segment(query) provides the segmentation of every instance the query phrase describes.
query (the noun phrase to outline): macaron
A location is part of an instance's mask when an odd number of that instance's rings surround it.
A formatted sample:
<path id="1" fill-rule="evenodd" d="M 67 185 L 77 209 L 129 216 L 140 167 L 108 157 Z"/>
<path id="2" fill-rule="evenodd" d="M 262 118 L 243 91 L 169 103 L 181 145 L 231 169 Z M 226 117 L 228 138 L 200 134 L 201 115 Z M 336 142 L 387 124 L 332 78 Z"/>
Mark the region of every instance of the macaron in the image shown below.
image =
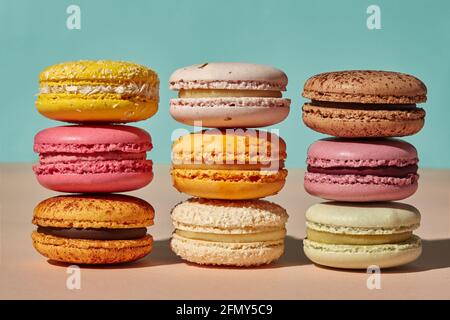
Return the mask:
<path id="1" fill-rule="evenodd" d="M 225 62 L 221 63 L 206 63 L 189 66 L 176 70 L 169 79 L 170 89 L 178 91 L 178 98 L 170 100 L 170 113 L 174 119 L 184 124 L 218 128 L 231 127 L 262 127 L 279 123 L 287 117 L 290 109 L 290 100 L 282 97 L 282 91 L 286 90 L 288 79 L 285 73 L 278 69 L 268 66 L 256 64 L 232 62 Z"/>
<path id="2" fill-rule="evenodd" d="M 303 105 L 303 121 L 310 128 L 318 132 L 339 137 L 359 138 L 364 137 L 385 137 L 406 136 L 414 134 L 420 131 L 424 125 L 425 111 L 415 105 L 426 101 L 427 89 L 423 82 L 411 75 L 395 72 L 384 71 L 354 70 L 322 73 L 309 78 L 304 85 L 303 96 L 312 100 Z"/>
<path id="3" fill-rule="evenodd" d="M 249 129 L 225 130 L 211 129 L 182 136 L 173 143 L 172 150 L 172 163 L 171 174 L 174 187 L 181 192 L 194 196 L 203 198 L 236 200 L 260 198 L 276 194 L 283 188 L 287 174 L 284 164 L 286 157 L 286 145 L 283 139 L 273 133 Z"/>
<path id="4" fill-rule="evenodd" d="M 146 227 L 154 224 L 154 209 L 150 204 L 141 199 L 124 195 L 70 195 L 49 198 L 38 204 L 34 210 L 33 224 L 37 225 L 37 230 L 32 232 L 33 245 L 39 253 L 51 260 L 69 263 L 84 264 L 111 264 L 129 262 L 139 259 L 147 255 L 152 249 L 153 241 L 152 236 L 148 235 Z"/>
<path id="5" fill-rule="evenodd" d="M 91 125 L 79 126 L 75 125 L 55 127 L 42 130 L 34 138 L 34 151 L 39 153 L 39 164 L 35 165 L 33 169 L 40 184 L 49 189 L 62 192 L 119 192 L 135 190 L 141 188 L 150 183 L 153 177 L 152 160 L 146 160 L 146 152 L 152 149 L 151 136 L 145 131 L 137 127 L 118 125 Z"/>
<path id="6" fill-rule="evenodd" d="M 415 147 L 404 141 L 397 139 L 357 139 L 329 138 L 316 141 L 309 148 L 307 154 L 307 171 L 304 177 L 304 188 L 309 194 L 331 200 L 362 202 L 400 200 L 408 197 L 415 193 L 418 187 L 418 156 Z"/>
<path id="7" fill-rule="evenodd" d="M 256 266 L 270 263 L 279 258 L 284 253 L 284 242 L 286 231 L 285 226 L 288 216 L 285 209 L 273 203 L 264 200 L 242 201 L 230 201 L 193 198 L 174 206 L 171 214 L 173 223 L 176 229 L 171 240 L 171 247 L 174 252 L 183 259 L 195 263 L 205 265 L 240 266 Z"/>
<path id="8" fill-rule="evenodd" d="M 420 212 L 412 206 L 396 202 L 384 202 L 364 204 L 329 202 L 314 205 L 307 210 L 306 215 L 307 238 L 303 242 L 305 255 L 316 264 L 335 268 L 364 269 L 374 265 L 383 268 L 399 266 L 412 262 L 420 256 L 422 250 L 420 237 L 413 235 L 413 230 L 418 229 L 420 222 Z"/>
<path id="9" fill-rule="evenodd" d="M 159 99 L 159 82 L 158 75 L 151 69 L 134 63 L 118 61 L 99 60 L 97 61 L 87 61 L 65 62 L 48 67 L 41 72 L 39 78 L 40 86 L 36 104 L 37 110 L 44 116 L 51 119 L 75 123 L 96 122 L 123 123 L 144 120 L 154 115 L 157 111 Z"/>

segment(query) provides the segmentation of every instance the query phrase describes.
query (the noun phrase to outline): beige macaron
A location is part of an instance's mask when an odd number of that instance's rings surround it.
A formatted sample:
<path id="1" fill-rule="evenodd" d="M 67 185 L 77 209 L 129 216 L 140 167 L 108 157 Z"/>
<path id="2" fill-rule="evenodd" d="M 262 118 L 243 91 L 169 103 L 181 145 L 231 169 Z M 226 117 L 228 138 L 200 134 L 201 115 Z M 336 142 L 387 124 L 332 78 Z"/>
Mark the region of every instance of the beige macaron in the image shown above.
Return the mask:
<path id="1" fill-rule="evenodd" d="M 420 212 L 412 206 L 406 204 L 394 202 L 358 203 L 325 202 L 311 206 L 306 213 L 307 237 L 304 241 L 304 251 L 307 257 L 317 264 L 336 268 L 365 269 L 373 265 L 383 268 L 399 266 L 409 263 L 417 259 L 421 253 L 421 239 L 411 233 L 420 225 Z"/>
<path id="2" fill-rule="evenodd" d="M 266 264 L 278 259 L 284 253 L 284 240 L 286 232 L 285 225 L 288 218 L 286 210 L 278 205 L 264 200 L 242 201 L 230 201 L 192 198 L 174 207 L 171 214 L 175 230 L 171 242 L 171 248 L 178 255 L 187 261 L 199 264 L 233 266 L 254 266 Z"/>

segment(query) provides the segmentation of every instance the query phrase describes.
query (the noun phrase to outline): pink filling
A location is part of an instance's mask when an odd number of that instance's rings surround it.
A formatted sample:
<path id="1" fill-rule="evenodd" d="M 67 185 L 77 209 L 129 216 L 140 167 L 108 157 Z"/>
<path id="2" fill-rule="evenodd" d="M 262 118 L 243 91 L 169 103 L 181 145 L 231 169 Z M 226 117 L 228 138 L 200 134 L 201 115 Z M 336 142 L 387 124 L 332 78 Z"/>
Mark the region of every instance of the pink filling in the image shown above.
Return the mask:
<path id="1" fill-rule="evenodd" d="M 33 171 L 38 175 L 63 174 L 89 174 L 112 173 L 123 173 L 146 172 L 152 172 L 152 160 L 108 160 L 106 161 L 90 161 L 68 162 L 60 163 L 40 164 L 33 167 Z"/>
<path id="2" fill-rule="evenodd" d="M 351 160 L 329 159 L 317 158 L 307 157 L 307 164 L 313 167 L 329 168 L 332 167 L 368 167 L 391 166 L 402 167 L 410 165 L 418 164 L 418 158 L 408 159 L 399 159 L 383 160 L 379 159 L 363 160 Z"/>
<path id="3" fill-rule="evenodd" d="M 134 153 L 140 153 L 152 150 L 152 144 L 150 143 L 135 144 L 129 143 L 122 143 L 100 144 L 87 145 L 85 144 L 58 144 L 38 143 L 34 143 L 34 151 L 38 153 L 89 153 L 112 152 L 117 151 L 121 152 Z"/>
<path id="4" fill-rule="evenodd" d="M 304 177 L 305 181 L 317 183 L 338 184 L 372 184 L 395 185 L 400 186 L 413 184 L 418 181 L 420 175 L 414 174 L 408 174 L 405 178 L 395 177 L 383 177 L 371 175 L 366 175 L 362 176 L 358 175 L 332 175 L 306 172 Z"/>
<path id="5" fill-rule="evenodd" d="M 54 153 L 50 153 L 40 154 L 39 158 L 40 164 L 63 163 L 75 162 L 82 161 L 96 161 L 119 160 L 146 160 L 146 152 L 136 153 L 108 152 L 103 153 L 76 154 L 65 153 L 59 154 Z"/>

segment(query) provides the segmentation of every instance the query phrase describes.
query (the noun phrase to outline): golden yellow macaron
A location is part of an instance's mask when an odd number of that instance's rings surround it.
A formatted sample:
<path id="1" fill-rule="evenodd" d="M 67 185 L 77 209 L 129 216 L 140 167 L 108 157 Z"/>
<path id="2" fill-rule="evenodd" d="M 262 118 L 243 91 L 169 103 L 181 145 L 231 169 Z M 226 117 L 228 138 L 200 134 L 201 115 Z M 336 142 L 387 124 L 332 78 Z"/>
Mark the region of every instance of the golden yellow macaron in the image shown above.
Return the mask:
<path id="1" fill-rule="evenodd" d="M 286 144 L 280 137 L 275 134 L 264 131 L 245 129 L 213 129 L 194 133 L 183 136 L 174 142 L 172 149 L 172 165 L 171 174 L 174 187 L 180 191 L 194 196 L 211 199 L 224 199 L 231 200 L 256 199 L 276 194 L 283 188 L 287 174 L 284 164 L 286 157 Z"/>
<path id="2" fill-rule="evenodd" d="M 144 66 L 128 62 L 103 60 L 91 61 L 85 61 L 67 62 L 58 64 L 48 67 L 42 71 L 39 77 L 40 86 L 36 104 L 37 109 L 41 114 L 50 119 L 77 123 L 92 122 L 125 123 L 148 119 L 157 112 L 159 100 L 159 79 L 157 73 Z"/>

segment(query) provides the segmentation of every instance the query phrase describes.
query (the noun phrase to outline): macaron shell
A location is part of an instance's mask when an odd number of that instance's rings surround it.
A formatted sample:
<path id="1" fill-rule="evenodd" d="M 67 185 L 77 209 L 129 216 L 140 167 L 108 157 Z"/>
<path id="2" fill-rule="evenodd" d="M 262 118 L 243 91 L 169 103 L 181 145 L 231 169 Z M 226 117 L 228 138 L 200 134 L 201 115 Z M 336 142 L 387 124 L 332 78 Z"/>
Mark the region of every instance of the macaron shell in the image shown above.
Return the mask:
<path id="1" fill-rule="evenodd" d="M 144 187 L 150 183 L 153 179 L 153 171 L 148 171 L 146 172 L 133 172 L 113 173 L 81 174 L 59 174 L 37 175 L 37 179 L 40 184 L 48 189 L 61 192 L 80 193 L 98 193 L 121 192 L 133 191 Z"/>
<path id="2" fill-rule="evenodd" d="M 376 137 L 399 137 L 412 135 L 420 131 L 424 127 L 425 110 L 418 108 L 411 110 L 357 110 L 319 107 L 306 104 L 303 107 L 303 122 L 311 129 L 318 132 L 338 137 L 353 138 Z"/>
<path id="3" fill-rule="evenodd" d="M 173 186 L 179 191 L 193 196 L 211 199 L 240 200 L 251 199 L 257 199 L 276 194 L 283 188 L 287 174 L 287 170 L 281 170 L 270 176 L 260 174 L 256 171 L 232 170 L 193 170 L 173 169 L 171 172 Z M 254 177 L 254 181 L 248 179 L 248 175 Z M 223 175 L 223 178 L 217 179 L 217 175 Z M 255 180 L 259 174 L 260 181 Z M 240 182 L 235 180 L 240 178 Z"/>
<path id="4" fill-rule="evenodd" d="M 189 125 L 199 125 L 210 128 L 245 127 L 255 128 L 268 126 L 276 124 L 284 120 L 288 115 L 290 110 L 289 106 L 238 106 L 216 105 L 212 107 L 200 106 L 180 106 L 171 104 L 170 111 L 173 118 L 179 122 Z"/>
<path id="5" fill-rule="evenodd" d="M 303 241 L 303 247 L 305 255 L 312 261 L 317 264 L 329 267 L 348 269 L 366 269 L 370 266 L 376 266 L 382 268 L 387 268 L 399 266 L 412 262 L 421 255 L 422 249 L 420 238 L 413 236 L 411 240 L 395 244 L 373 245 L 338 245 L 318 243 L 307 239 Z"/>
<path id="6" fill-rule="evenodd" d="M 349 71 L 341 71 L 321 73 L 312 77 L 307 80 L 304 86 L 303 96 L 312 100 L 342 102 L 369 103 L 396 104 L 413 104 L 427 101 L 426 100 L 427 89 L 423 82 L 411 75 L 397 72 L 368 70 L 353 70 Z"/>
<path id="7" fill-rule="evenodd" d="M 126 123 L 144 120 L 149 118 L 157 112 L 158 108 L 158 101 L 149 100 L 145 101 L 138 99 L 119 99 L 116 97 L 107 97 L 103 95 L 100 97 L 92 97 L 76 94 L 70 96 L 66 94 L 47 94 L 43 95 L 39 95 L 36 101 L 36 106 L 39 113 L 48 118 L 54 120 L 76 123 Z"/>
<path id="8" fill-rule="evenodd" d="M 214 129 L 187 134 L 177 139 L 172 146 L 172 163 L 178 165 L 190 165 L 195 163 L 200 164 L 204 163 L 211 164 L 238 163 L 236 164 L 269 164 L 273 163 L 278 166 L 280 160 L 286 159 L 286 144 L 284 140 L 276 134 L 266 131 L 261 130 L 243 129 L 234 129 L 224 130 Z"/>
<path id="9" fill-rule="evenodd" d="M 112 146 L 103 150 L 95 149 L 94 152 L 118 151 L 131 152 L 136 150 L 120 148 L 115 148 L 118 144 L 135 145 L 139 145 L 144 144 L 151 145 L 151 136 L 144 130 L 133 126 L 117 125 L 72 125 L 70 126 L 62 126 L 47 128 L 42 130 L 36 134 L 34 141 L 37 146 L 43 144 L 96 145 L 98 144 L 103 145 L 107 144 Z M 83 153 L 83 151 L 74 149 L 69 151 L 66 149 L 62 149 L 61 152 L 75 152 Z M 58 149 L 53 149 L 48 152 L 54 152 L 59 151 Z M 45 150 L 36 149 L 37 152 L 44 152 Z M 147 150 L 138 149 L 139 152 Z"/>
<path id="10" fill-rule="evenodd" d="M 416 148 L 412 145 L 405 141 L 397 139 L 355 139 L 325 138 L 317 141 L 309 146 L 307 154 L 307 161 L 309 165 L 317 167 L 371 167 L 375 168 L 381 166 L 404 166 L 418 163 L 418 157 Z"/>
<path id="11" fill-rule="evenodd" d="M 308 208 L 305 215 L 307 227 L 311 229 L 330 233 L 358 235 L 382 235 L 412 231 L 419 226 L 421 217 L 420 212 L 414 207 L 405 203 L 395 202 L 379 202 L 363 203 L 341 202 L 325 202 L 315 204 Z"/>
<path id="12" fill-rule="evenodd" d="M 190 89 L 232 89 L 255 90 L 272 90 L 285 91 L 288 80 L 286 74 L 280 70 L 266 65 L 234 62 L 218 62 L 214 63 L 206 63 L 189 66 L 176 70 L 171 76 L 169 80 L 171 90 Z"/>
<path id="13" fill-rule="evenodd" d="M 51 197 L 40 202 L 34 209 L 33 224 L 45 227 L 74 228 L 111 228 L 115 229 L 126 228 L 137 228 L 146 227 L 152 225 L 155 213 L 153 208 L 149 203 L 142 199 L 127 195 L 115 194 L 107 194 L 103 195 L 95 194 L 84 194 L 82 195 L 67 195 Z"/>
<path id="14" fill-rule="evenodd" d="M 53 65 L 46 68 L 40 73 L 39 80 L 43 82 L 51 81 L 50 82 L 65 80 L 98 80 L 103 81 L 107 80 L 112 81 L 128 81 L 132 80 L 137 81 L 146 81 L 157 84 L 158 80 L 157 74 L 153 70 L 138 64 L 122 61 L 100 60 L 82 60 L 80 61 L 75 61 L 65 62 Z"/>
<path id="15" fill-rule="evenodd" d="M 32 234 L 33 245 L 38 252 L 51 260 L 67 263 L 84 264 L 113 264 L 129 262 L 137 260 L 145 256 L 151 252 L 153 245 L 153 238 L 149 235 L 139 239 L 129 240 L 96 240 L 74 239 L 65 238 L 46 235 L 34 231 Z"/>
<path id="16" fill-rule="evenodd" d="M 345 201 L 354 202 L 389 201 L 401 200 L 407 198 L 415 193 L 418 187 L 417 181 L 409 183 L 388 183 L 377 181 L 362 183 L 348 183 L 349 180 L 356 181 L 357 176 L 339 182 L 342 177 L 336 176 L 331 176 L 324 175 L 323 181 L 311 178 L 309 173 L 305 173 L 304 186 L 305 190 L 310 194 L 327 200 Z M 374 177 L 375 179 L 379 179 L 381 177 Z M 402 181 L 406 179 L 401 179 L 397 181 Z"/>
<path id="17" fill-rule="evenodd" d="M 171 247 L 172 251 L 185 260 L 202 265 L 212 265 L 233 266 L 244 267 L 268 264 L 278 259 L 284 253 L 284 240 L 249 243 L 228 243 L 197 240 L 190 239 L 174 234 L 171 241 Z"/>
<path id="18" fill-rule="evenodd" d="M 286 210 L 277 204 L 263 200 L 241 201 L 217 200 L 210 200 L 202 198 L 192 198 L 177 205 L 172 209 L 171 216 L 174 225 L 176 229 L 198 232 L 202 232 L 220 234 L 240 234 L 257 233 L 276 230 L 284 227 L 288 217 Z"/>

